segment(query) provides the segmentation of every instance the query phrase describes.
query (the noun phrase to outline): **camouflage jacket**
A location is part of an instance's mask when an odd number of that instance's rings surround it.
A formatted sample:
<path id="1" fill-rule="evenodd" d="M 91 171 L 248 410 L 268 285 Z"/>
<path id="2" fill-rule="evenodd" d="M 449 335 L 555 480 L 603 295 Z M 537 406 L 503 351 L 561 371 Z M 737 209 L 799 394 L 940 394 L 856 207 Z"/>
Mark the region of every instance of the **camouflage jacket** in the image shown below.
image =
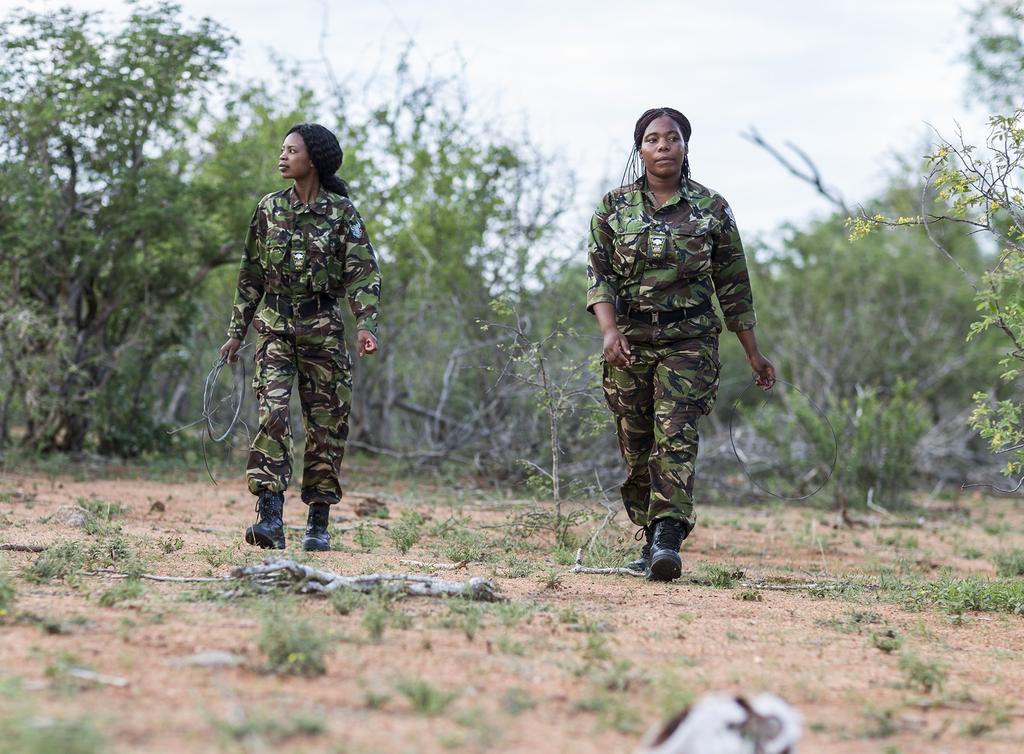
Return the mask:
<path id="1" fill-rule="evenodd" d="M 228 335 L 242 340 L 263 295 L 268 293 L 300 299 L 323 293 L 340 298 L 347 295 L 349 305 L 357 321 L 357 328 L 376 334 L 381 282 L 378 264 L 364 224 L 350 199 L 322 189 L 310 205 L 305 205 L 291 187 L 266 195 L 257 205 L 246 236 Z"/>
<path id="2" fill-rule="evenodd" d="M 594 303 L 613 303 L 618 295 L 632 308 L 642 311 L 668 311 L 700 305 L 716 293 L 729 331 L 739 331 L 755 327 L 756 319 L 744 252 L 731 209 L 721 195 L 694 181 L 685 178 L 676 194 L 659 207 L 644 179 L 606 194 L 593 215 L 589 244 L 587 308 L 592 311 Z M 713 309 L 709 313 L 661 327 L 658 339 L 694 337 L 720 333 L 722 324 Z"/>

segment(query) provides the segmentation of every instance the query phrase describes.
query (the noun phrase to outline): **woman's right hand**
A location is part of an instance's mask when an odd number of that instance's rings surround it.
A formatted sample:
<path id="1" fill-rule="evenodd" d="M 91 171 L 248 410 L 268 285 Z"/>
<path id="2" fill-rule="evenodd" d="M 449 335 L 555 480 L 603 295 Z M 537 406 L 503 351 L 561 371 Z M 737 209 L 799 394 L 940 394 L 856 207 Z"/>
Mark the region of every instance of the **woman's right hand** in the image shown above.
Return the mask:
<path id="1" fill-rule="evenodd" d="M 242 341 L 237 338 L 229 338 L 221 347 L 219 350 L 219 355 L 226 361 L 232 363 L 236 362 L 238 359 L 237 352 L 241 345 Z"/>
<path id="2" fill-rule="evenodd" d="M 629 344 L 626 338 L 617 327 L 610 327 L 605 332 L 603 336 L 603 355 L 606 362 L 612 366 L 623 367 L 628 367 L 631 363 L 631 353 Z"/>

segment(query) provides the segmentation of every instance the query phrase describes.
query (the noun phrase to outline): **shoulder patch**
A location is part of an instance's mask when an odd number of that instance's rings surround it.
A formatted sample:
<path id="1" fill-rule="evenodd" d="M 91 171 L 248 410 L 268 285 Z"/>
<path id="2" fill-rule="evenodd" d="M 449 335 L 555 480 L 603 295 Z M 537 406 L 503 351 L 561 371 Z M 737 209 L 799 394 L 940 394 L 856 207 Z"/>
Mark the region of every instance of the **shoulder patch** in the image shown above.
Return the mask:
<path id="1" fill-rule="evenodd" d="M 362 226 L 359 219 L 353 219 L 350 225 L 350 233 L 353 238 L 357 240 L 361 238 L 363 233 Z"/>
<path id="2" fill-rule="evenodd" d="M 724 211 L 730 220 L 735 224 L 736 222 L 734 214 L 730 206 L 726 204 Z"/>

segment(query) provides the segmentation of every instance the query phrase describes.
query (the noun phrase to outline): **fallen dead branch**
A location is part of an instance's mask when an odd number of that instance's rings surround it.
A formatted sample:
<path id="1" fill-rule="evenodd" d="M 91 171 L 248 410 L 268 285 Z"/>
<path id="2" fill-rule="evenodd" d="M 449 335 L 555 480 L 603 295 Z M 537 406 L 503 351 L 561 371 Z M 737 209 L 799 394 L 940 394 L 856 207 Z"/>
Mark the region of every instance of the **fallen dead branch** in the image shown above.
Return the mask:
<path id="1" fill-rule="evenodd" d="M 70 677 L 80 680 L 92 683 L 117 687 L 128 687 L 129 681 L 122 677 L 109 675 L 95 672 L 84 668 L 77 667 L 73 667 L 66 670 L 65 674 Z"/>
<path id="2" fill-rule="evenodd" d="M 236 568 L 231 572 L 234 579 L 249 581 L 255 587 L 265 590 L 285 588 L 303 593 L 328 594 L 341 589 L 349 589 L 365 593 L 382 587 L 389 588 L 403 596 L 455 596 L 477 601 L 496 602 L 507 600 L 498 594 L 493 584 L 486 579 L 474 577 L 466 581 L 451 581 L 418 574 L 394 574 L 382 573 L 354 576 L 343 576 L 335 573 L 314 568 L 285 559 L 268 559 L 261 564 Z"/>
<path id="3" fill-rule="evenodd" d="M 427 568 L 433 570 L 457 570 L 466 568 L 469 561 L 465 560 L 453 563 L 431 563 L 415 560 L 402 559 L 399 564 Z"/>
<path id="4" fill-rule="evenodd" d="M 230 581 L 233 577 L 193 577 L 169 576 L 154 574 L 145 573 L 134 576 L 136 578 L 160 582 L 183 583 L 202 583 Z M 102 576 L 106 577 L 124 579 L 133 577 L 133 574 L 105 569 L 104 570 L 82 571 L 79 575 L 92 576 Z"/>
<path id="5" fill-rule="evenodd" d="M 33 545 L 15 544 L 0 544 L 0 551 L 28 552 L 33 553 L 39 553 L 48 549 L 48 546 L 42 545 Z"/>

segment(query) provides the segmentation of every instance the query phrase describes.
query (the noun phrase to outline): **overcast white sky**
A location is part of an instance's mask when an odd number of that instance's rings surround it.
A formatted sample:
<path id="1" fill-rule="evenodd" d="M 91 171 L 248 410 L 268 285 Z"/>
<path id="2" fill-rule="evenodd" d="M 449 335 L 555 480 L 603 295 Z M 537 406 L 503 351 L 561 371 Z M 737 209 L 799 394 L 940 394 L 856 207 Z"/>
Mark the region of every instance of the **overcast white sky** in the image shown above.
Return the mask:
<path id="1" fill-rule="evenodd" d="M 785 222 L 799 223 L 830 208 L 812 190 L 788 175 L 765 153 L 739 136 L 752 125 L 777 144 L 790 140 L 813 156 L 828 182 L 840 188 L 851 203 L 867 199 L 880 184 L 894 153 L 917 154 L 928 131 L 926 121 L 948 135 L 958 120 L 975 142 L 983 137 L 984 115 L 964 105 L 965 67 L 958 61 L 966 45 L 963 8 L 974 0 L 797 0 L 774 2 L 730 0 L 627 2 L 603 0 L 521 0 L 511 3 L 482 0 L 375 0 L 328 2 L 331 62 L 339 76 L 365 77 L 379 65 L 389 70 L 407 40 L 416 41 L 411 64 L 441 73 L 464 69 L 470 94 L 482 113 L 492 112 L 517 132 L 523 124 L 533 139 L 571 165 L 580 178 L 574 212 L 584 220 L 612 177 L 620 177 L 636 117 L 649 106 L 670 105 L 682 110 L 692 122 L 691 159 L 694 177 L 727 196 L 745 237 L 769 232 Z M 324 3 L 317 0 L 181 0 L 187 14 L 212 16 L 240 37 L 232 68 L 237 77 L 271 77 L 271 50 L 289 60 L 314 62 Z M 124 15 L 124 4 L 101 0 L 35 1 L 35 8 L 63 5 Z M 26 3 L 0 0 L 0 14 Z"/>

